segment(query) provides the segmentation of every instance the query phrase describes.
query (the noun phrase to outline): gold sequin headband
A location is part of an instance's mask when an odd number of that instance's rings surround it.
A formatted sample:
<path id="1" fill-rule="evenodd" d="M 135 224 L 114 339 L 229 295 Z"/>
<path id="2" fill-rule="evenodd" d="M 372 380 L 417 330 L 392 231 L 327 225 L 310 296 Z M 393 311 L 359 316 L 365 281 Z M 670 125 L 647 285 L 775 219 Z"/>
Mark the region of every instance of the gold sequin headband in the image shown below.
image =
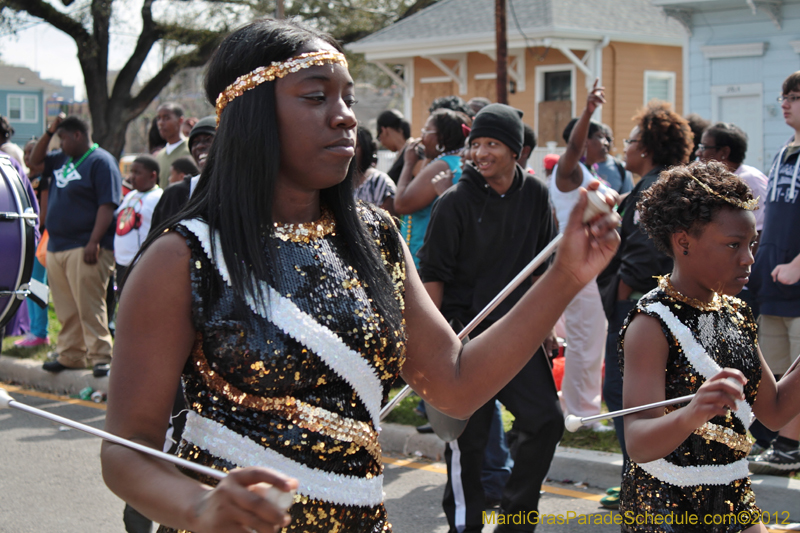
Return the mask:
<path id="1" fill-rule="evenodd" d="M 758 209 L 758 198 L 756 198 L 745 201 L 740 200 L 736 198 L 732 198 L 724 196 L 715 191 L 709 186 L 695 177 L 690 175 L 691 178 L 701 186 L 704 190 L 730 204 L 742 209 L 752 211 Z"/>
<path id="2" fill-rule="evenodd" d="M 223 109 L 235 98 L 265 82 L 285 77 L 288 73 L 293 73 L 306 68 L 328 64 L 339 64 L 347 68 L 348 64 L 344 55 L 338 52 L 329 50 L 322 50 L 302 54 L 281 62 L 273 62 L 268 66 L 259 67 L 247 74 L 240 76 L 219 95 L 216 101 L 217 124 L 219 122 Z"/>

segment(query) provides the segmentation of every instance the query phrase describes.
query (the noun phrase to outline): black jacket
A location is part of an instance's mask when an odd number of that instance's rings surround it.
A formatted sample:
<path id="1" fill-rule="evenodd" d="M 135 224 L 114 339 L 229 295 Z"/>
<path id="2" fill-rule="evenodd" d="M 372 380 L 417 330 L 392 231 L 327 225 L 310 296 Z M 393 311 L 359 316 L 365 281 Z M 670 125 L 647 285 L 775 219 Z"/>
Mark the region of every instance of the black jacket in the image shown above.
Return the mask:
<path id="1" fill-rule="evenodd" d="M 655 168 L 643 176 L 620 205 L 618 212 L 622 218 L 620 230 L 621 242 L 616 254 L 607 268 L 598 278 L 598 284 L 606 313 L 610 318 L 615 301 L 620 278 L 636 292 L 647 293 L 658 285 L 654 277 L 670 273 L 673 265 L 672 259 L 662 252 L 656 249 L 654 241 L 638 226 L 639 214 L 636 207 L 642 192 L 648 189 L 657 181 L 662 168 Z"/>
<path id="2" fill-rule="evenodd" d="M 162 223 L 176 214 L 185 206 L 189 199 L 191 187 L 191 176 L 186 176 L 183 180 L 167 187 L 164 191 L 161 198 L 155 207 L 151 224 L 150 233 L 153 233 Z"/>
<path id="3" fill-rule="evenodd" d="M 457 184 L 441 196 L 433 207 L 423 246 L 418 253 L 420 260 L 420 274 L 423 282 L 439 281 L 445 283 L 441 311 L 448 320 L 456 319 L 465 325 L 480 312 L 557 234 L 547 187 L 517 166 L 512 186 L 503 196 L 498 195 L 473 166 L 467 166 Z M 531 285 L 530 280 L 526 280 L 511 294 L 478 326 L 473 335 L 483 331 L 509 311 Z M 546 270 L 548 263 L 544 263 L 533 275 L 539 275 Z"/>

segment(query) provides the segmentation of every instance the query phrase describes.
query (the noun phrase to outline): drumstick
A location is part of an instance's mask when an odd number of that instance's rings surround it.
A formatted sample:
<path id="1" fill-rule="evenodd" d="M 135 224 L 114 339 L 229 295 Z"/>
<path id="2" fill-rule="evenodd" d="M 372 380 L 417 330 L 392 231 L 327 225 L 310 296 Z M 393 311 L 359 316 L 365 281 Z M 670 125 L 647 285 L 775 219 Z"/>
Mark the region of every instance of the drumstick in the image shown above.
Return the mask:
<path id="1" fill-rule="evenodd" d="M 18 402 L 11 397 L 5 389 L 0 388 L 0 409 L 12 408 L 32 414 L 84 432 L 103 439 L 129 448 L 176 465 L 213 478 L 219 480 L 225 479 L 227 473 L 188 461 L 182 458 L 151 448 L 92 427 Z M 261 483 L 251 486 L 258 494 L 265 498 L 280 509 L 288 509 L 294 501 L 294 491 L 284 492 L 272 486 L 266 489 L 266 484 Z"/>
<path id="2" fill-rule="evenodd" d="M 549 242 L 518 275 L 509 282 L 507 286 L 488 303 L 483 310 L 470 321 L 458 335 L 459 342 L 461 341 L 512 292 L 526 279 L 530 277 L 537 268 L 551 255 L 556 251 L 563 235 L 559 233 L 554 239 Z M 587 223 L 597 215 L 611 212 L 610 206 L 606 203 L 604 195 L 598 191 L 587 191 L 589 200 L 583 218 L 583 222 Z M 410 385 L 405 385 L 403 389 L 394 396 L 380 412 L 380 420 L 384 419 L 400 402 L 412 392 Z"/>
<path id="3" fill-rule="evenodd" d="M 691 401 L 697 393 L 689 395 L 634 407 L 597 415 L 586 417 L 579 417 L 568 413 L 564 420 L 565 428 L 571 432 L 575 432 L 583 425 L 593 422 L 607 419 L 611 419 L 654 408 L 667 406 Z M 726 379 L 736 386 L 741 392 L 743 389 L 742 383 L 731 377 L 727 377 Z"/>
<path id="4" fill-rule="evenodd" d="M 794 370 L 800 361 L 800 356 L 798 356 L 786 372 L 781 376 L 781 380 Z"/>
<path id="5" fill-rule="evenodd" d="M 640 406 L 587 417 L 579 417 L 575 415 L 569 414 L 564 418 L 565 429 L 571 432 L 577 431 L 581 426 L 592 422 L 619 417 L 649 409 L 666 406 L 691 401 L 695 394 L 657 402 Z"/>

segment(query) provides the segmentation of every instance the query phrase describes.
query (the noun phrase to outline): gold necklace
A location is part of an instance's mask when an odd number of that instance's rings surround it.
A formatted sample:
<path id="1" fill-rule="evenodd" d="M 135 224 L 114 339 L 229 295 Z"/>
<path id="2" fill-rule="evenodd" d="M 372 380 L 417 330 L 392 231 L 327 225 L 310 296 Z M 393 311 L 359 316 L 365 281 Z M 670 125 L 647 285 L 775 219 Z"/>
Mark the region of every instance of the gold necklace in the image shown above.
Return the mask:
<path id="1" fill-rule="evenodd" d="M 676 289 L 672 283 L 669 275 L 657 276 L 659 288 L 668 296 L 702 311 L 719 311 L 722 307 L 723 301 L 719 294 L 714 292 L 711 302 L 704 302 L 698 299 L 685 296 Z"/>
<path id="2" fill-rule="evenodd" d="M 313 222 L 294 224 L 273 222 L 273 236 L 284 241 L 299 242 L 303 242 L 307 243 L 334 233 L 336 228 L 335 220 L 332 213 L 328 208 L 323 206 L 321 209 L 321 216 L 319 220 Z"/>

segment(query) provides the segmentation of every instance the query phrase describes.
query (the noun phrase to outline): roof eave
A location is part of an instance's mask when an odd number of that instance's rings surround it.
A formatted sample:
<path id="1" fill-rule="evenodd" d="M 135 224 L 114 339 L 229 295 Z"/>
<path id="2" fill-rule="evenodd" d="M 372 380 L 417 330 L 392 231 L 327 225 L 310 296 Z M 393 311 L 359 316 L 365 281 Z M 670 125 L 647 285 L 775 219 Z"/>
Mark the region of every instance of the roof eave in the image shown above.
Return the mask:
<path id="1" fill-rule="evenodd" d="M 397 60 L 433 54 L 438 55 L 483 51 L 493 51 L 496 47 L 494 33 L 462 35 L 456 37 L 436 37 L 428 39 L 420 39 L 375 43 L 357 41 L 344 46 L 350 51 L 364 54 L 367 61 Z M 672 46 L 683 46 L 685 36 L 680 34 L 672 35 L 646 35 L 612 31 L 606 32 L 578 30 L 571 28 L 552 28 L 545 31 L 534 31 L 526 32 L 527 40 L 519 34 L 511 34 L 508 38 L 508 49 L 523 48 L 527 46 L 542 46 L 545 39 L 558 39 L 575 41 L 576 45 L 600 41 L 607 36 L 611 41 L 644 44 Z"/>

